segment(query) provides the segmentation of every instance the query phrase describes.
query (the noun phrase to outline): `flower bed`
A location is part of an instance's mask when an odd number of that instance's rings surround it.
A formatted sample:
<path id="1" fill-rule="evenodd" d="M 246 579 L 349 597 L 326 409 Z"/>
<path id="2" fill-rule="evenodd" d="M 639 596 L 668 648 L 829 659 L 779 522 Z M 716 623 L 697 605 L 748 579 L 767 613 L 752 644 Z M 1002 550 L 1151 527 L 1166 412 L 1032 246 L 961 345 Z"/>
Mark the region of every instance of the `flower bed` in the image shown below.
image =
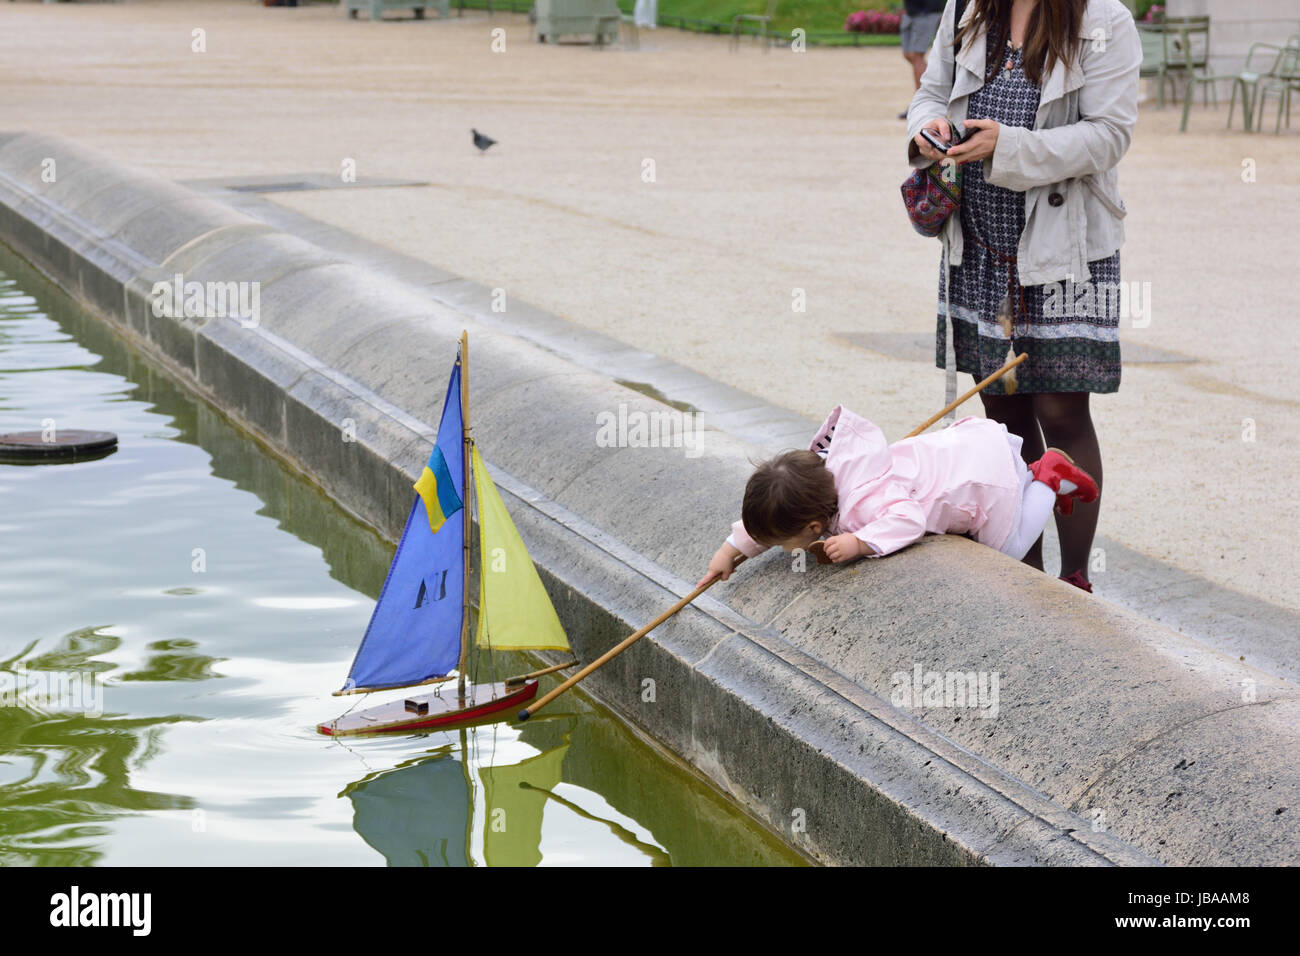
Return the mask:
<path id="1" fill-rule="evenodd" d="M 886 12 L 877 10 L 859 10 L 850 14 L 845 23 L 844 28 L 846 32 L 878 34 L 896 34 L 900 32 L 901 15 L 897 13 Z"/>

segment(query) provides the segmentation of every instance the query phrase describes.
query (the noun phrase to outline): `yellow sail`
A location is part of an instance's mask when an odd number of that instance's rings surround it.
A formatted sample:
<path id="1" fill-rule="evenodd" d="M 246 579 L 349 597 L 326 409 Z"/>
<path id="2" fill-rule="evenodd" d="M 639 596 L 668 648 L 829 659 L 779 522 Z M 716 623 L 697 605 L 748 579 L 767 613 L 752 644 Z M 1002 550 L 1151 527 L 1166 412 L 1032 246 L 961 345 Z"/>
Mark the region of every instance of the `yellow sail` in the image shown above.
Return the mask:
<path id="1" fill-rule="evenodd" d="M 507 511 L 479 453 L 476 444 L 472 444 L 472 457 L 480 531 L 480 608 L 477 641 L 479 647 L 491 646 L 493 650 L 526 649 L 570 650 L 567 637 L 524 544 Z"/>
<path id="2" fill-rule="evenodd" d="M 484 857 L 489 866 L 537 866 L 542 860 L 540 846 L 544 811 L 548 793 L 556 788 L 562 780 L 562 762 L 570 744 L 564 743 L 554 749 L 543 752 L 514 765 L 482 767 L 478 770 L 483 781 L 486 816 L 484 827 Z"/>

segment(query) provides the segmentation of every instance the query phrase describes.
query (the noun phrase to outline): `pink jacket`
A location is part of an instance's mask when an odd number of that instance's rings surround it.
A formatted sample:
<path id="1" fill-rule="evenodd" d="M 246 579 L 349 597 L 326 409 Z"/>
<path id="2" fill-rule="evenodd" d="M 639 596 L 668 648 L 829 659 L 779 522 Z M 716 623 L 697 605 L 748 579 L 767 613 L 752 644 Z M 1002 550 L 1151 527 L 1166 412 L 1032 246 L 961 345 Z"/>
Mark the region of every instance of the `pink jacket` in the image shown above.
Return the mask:
<path id="1" fill-rule="evenodd" d="M 1015 529 L 1019 520 L 1021 470 L 1004 424 L 968 415 L 942 430 L 888 444 L 879 427 L 839 405 L 830 414 L 810 446 L 813 451 L 826 452 L 826 466 L 833 474 L 838 495 L 838 514 L 832 518 L 829 534 L 851 532 L 871 547 L 874 557 L 890 554 L 920 539 L 927 533 L 974 533 L 975 540 L 998 549 Z M 728 542 L 750 558 L 767 549 L 748 536 L 741 521 L 736 521 Z"/>

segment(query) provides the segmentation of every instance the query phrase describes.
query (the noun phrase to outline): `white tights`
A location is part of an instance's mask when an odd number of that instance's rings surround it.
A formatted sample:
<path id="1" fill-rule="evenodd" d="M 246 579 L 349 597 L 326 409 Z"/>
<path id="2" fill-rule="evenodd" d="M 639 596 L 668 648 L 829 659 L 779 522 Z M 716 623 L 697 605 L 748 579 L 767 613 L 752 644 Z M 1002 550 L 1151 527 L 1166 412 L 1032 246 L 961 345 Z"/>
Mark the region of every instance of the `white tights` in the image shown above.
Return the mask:
<path id="1" fill-rule="evenodd" d="M 1022 494 L 1019 527 L 1013 531 L 999 550 L 1018 560 L 1022 559 L 1043 531 L 1056 503 L 1057 495 L 1049 486 L 1032 478 L 1032 474 L 1026 469 L 1022 476 Z M 1061 483 L 1061 493 L 1065 494 L 1076 489 L 1073 483 L 1063 479 Z"/>

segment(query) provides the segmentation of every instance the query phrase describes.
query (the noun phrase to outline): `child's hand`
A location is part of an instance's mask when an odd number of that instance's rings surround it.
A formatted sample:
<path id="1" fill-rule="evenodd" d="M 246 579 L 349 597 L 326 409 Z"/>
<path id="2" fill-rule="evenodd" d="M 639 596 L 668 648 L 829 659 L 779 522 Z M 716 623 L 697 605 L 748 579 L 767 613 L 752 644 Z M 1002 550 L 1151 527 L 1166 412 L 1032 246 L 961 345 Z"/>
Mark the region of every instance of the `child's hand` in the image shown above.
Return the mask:
<path id="1" fill-rule="evenodd" d="M 695 586 L 700 587 L 713 578 L 719 577 L 724 581 L 728 579 L 734 568 L 734 559 L 742 553 L 725 541 L 712 558 L 709 565 L 709 572 Z"/>
<path id="2" fill-rule="evenodd" d="M 831 537 L 825 540 L 825 553 L 833 562 L 842 563 L 851 560 L 865 553 L 865 543 L 855 535 L 850 533 L 843 533 Z"/>

